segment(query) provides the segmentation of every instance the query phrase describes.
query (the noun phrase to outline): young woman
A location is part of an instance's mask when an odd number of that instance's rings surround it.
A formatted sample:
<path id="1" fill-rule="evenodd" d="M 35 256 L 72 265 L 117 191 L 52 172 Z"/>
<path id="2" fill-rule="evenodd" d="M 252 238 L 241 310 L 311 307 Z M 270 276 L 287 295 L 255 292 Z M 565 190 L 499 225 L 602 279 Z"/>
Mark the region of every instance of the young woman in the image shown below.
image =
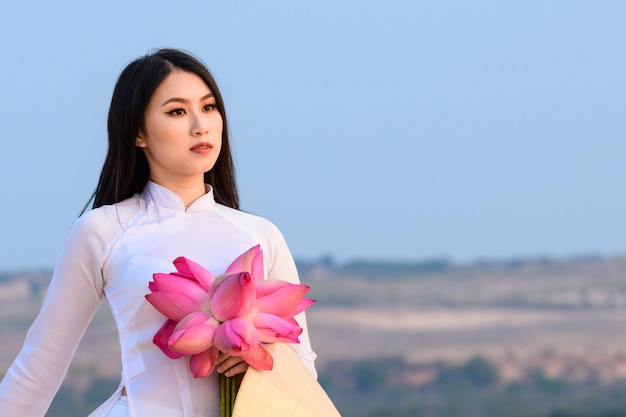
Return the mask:
<path id="1" fill-rule="evenodd" d="M 263 251 L 265 277 L 299 282 L 294 262 L 279 230 L 265 219 L 240 211 L 224 104 L 217 85 L 206 67 L 194 56 L 179 50 L 163 49 L 134 61 L 122 71 L 113 93 L 108 119 L 109 149 L 94 196 L 93 210 L 83 214 L 73 226 L 54 272 L 42 309 L 29 331 L 22 349 L 0 385 L 0 416 L 43 417 L 63 380 L 77 345 L 103 297 L 107 300 L 116 320 L 121 347 L 122 375 L 120 388 L 90 416 L 219 417 L 218 377 L 215 372 L 205 378 L 194 378 L 185 359 L 171 360 L 151 341 L 165 319 L 145 298 L 153 272 L 172 272 L 175 257 L 185 256 L 217 274 L 222 273 L 237 256 L 259 243 Z M 294 347 L 307 367 L 315 375 L 313 352 L 309 340 L 304 313 L 296 317 L 303 331 Z M 245 372 L 247 365 L 240 357 L 218 357 L 217 371 L 230 376 Z"/>

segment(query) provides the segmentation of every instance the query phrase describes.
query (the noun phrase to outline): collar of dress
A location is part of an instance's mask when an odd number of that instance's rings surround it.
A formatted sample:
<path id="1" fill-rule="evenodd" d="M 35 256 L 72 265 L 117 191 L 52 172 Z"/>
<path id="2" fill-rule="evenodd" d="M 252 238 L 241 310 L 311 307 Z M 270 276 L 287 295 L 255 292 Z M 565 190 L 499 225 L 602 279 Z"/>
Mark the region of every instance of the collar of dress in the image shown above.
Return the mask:
<path id="1" fill-rule="evenodd" d="M 158 206 L 179 211 L 194 212 L 200 212 L 210 210 L 215 206 L 214 194 L 211 185 L 205 184 L 206 193 L 186 208 L 181 198 L 174 192 L 149 180 L 141 194 L 141 198 L 148 202 L 152 202 Z"/>

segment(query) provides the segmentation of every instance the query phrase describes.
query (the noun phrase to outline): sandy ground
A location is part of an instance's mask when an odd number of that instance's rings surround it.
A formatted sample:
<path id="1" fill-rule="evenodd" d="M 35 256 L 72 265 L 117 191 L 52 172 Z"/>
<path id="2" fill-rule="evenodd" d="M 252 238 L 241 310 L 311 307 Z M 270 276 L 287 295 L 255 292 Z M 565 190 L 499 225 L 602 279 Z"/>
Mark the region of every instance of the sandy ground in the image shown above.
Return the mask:
<path id="1" fill-rule="evenodd" d="M 405 356 L 413 361 L 447 360 L 452 361 L 463 360 L 476 355 L 496 358 L 508 355 L 529 356 L 551 351 L 581 354 L 599 352 L 611 353 L 626 352 L 626 310 L 538 310 L 474 309 L 397 311 L 385 310 L 381 311 L 340 308 L 311 309 L 308 318 L 314 347 L 322 361 L 347 357 Z"/>

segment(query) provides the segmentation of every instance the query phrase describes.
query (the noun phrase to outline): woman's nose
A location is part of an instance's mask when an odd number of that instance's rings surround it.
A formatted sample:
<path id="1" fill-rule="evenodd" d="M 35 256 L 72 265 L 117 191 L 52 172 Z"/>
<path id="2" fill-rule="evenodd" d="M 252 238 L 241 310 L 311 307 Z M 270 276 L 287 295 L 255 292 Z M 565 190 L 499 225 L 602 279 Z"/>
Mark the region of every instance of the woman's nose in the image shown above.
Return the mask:
<path id="1" fill-rule="evenodd" d="M 208 123 L 201 117 L 200 116 L 196 116 L 193 121 L 192 130 L 192 135 L 195 136 L 202 136 L 208 133 Z"/>

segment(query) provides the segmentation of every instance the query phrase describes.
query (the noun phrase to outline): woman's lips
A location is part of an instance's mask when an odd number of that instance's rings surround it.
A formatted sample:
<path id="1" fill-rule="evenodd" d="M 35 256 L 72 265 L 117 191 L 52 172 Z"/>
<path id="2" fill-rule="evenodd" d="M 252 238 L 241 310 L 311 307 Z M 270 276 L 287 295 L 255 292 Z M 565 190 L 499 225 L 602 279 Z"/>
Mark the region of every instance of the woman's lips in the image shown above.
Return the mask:
<path id="1" fill-rule="evenodd" d="M 210 143 L 206 142 L 200 142 L 189 149 L 193 152 L 203 154 L 210 153 L 213 147 Z"/>

